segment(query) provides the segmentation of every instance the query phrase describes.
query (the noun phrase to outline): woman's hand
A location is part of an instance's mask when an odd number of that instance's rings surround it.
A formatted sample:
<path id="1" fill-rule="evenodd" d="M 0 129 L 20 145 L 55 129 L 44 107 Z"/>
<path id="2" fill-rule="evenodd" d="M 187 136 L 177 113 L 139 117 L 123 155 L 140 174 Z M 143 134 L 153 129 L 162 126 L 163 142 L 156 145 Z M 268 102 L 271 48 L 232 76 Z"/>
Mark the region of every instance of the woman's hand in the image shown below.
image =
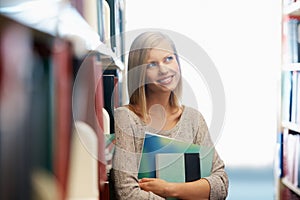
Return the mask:
<path id="1" fill-rule="evenodd" d="M 160 196 L 165 198 L 168 197 L 168 193 L 167 191 L 168 189 L 171 185 L 171 183 L 169 183 L 161 179 L 153 178 L 144 178 L 140 180 L 139 185 L 141 189 L 146 191 L 150 191 Z"/>
<path id="2" fill-rule="evenodd" d="M 139 185 L 141 189 L 146 191 L 150 191 L 164 198 L 170 197 L 174 197 L 180 199 L 192 200 L 197 199 L 209 199 L 210 191 L 210 186 L 208 181 L 204 178 L 192 182 L 182 183 L 173 183 L 167 182 L 161 179 L 153 178 L 144 178 L 139 181 Z"/>

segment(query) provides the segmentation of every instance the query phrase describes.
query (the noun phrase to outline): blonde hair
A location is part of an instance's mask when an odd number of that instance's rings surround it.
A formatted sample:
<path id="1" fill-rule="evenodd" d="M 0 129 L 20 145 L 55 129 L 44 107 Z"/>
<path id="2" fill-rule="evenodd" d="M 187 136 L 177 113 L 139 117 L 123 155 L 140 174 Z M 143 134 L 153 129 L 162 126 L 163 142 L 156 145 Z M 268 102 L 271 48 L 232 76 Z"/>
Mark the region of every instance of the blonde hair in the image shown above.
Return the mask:
<path id="1" fill-rule="evenodd" d="M 177 52 L 175 45 L 171 39 L 166 35 L 160 32 L 146 32 L 139 35 L 133 42 L 130 49 L 128 60 L 128 93 L 130 97 L 129 101 L 129 105 L 134 106 L 139 108 L 138 114 L 136 110 L 133 110 L 145 120 L 147 116 L 147 103 L 146 94 L 147 90 L 146 81 L 146 62 L 148 58 L 150 50 L 154 48 L 162 48 L 160 44 L 167 44 L 168 49 L 162 49 L 169 51 L 171 50 L 174 54 L 178 63 L 180 70 L 180 65 Z M 171 93 L 169 100 L 170 106 L 175 107 L 179 107 L 180 105 L 179 99 L 181 98 L 182 88 L 182 79 L 180 74 L 180 79 L 175 89 Z"/>

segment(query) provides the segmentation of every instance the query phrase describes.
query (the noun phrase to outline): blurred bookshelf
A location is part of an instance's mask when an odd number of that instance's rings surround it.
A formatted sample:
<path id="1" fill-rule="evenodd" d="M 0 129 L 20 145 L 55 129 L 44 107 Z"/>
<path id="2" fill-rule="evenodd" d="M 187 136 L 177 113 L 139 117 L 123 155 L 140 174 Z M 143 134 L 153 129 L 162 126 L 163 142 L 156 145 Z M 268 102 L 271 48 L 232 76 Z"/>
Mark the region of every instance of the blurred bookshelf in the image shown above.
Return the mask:
<path id="1" fill-rule="evenodd" d="M 109 199 L 108 164 L 112 160 L 107 160 L 104 127 L 113 127 L 113 125 L 103 123 L 113 123 L 113 119 L 103 120 L 105 110 L 112 112 L 115 107 L 122 103 L 123 98 L 119 91 L 124 87 L 118 76 L 124 70 L 121 59 L 116 62 L 117 56 L 104 53 L 87 45 L 95 42 L 87 36 L 82 38 L 63 36 L 59 34 L 60 20 L 54 21 L 64 14 L 58 10 L 58 14 L 53 17 L 40 15 L 36 18 L 18 18 L 29 8 L 33 11 L 32 16 L 36 13 L 47 12 L 42 9 L 48 9 L 54 12 L 56 8 L 65 9 L 70 16 L 66 19 L 64 26 L 75 22 L 81 33 L 87 30 L 90 34 L 93 26 L 92 36 L 99 36 L 98 42 L 110 48 L 114 54 L 123 55 L 123 39 L 120 35 L 123 30 L 123 8 L 121 0 L 97 1 L 71 0 L 69 1 L 48 1 L 49 8 L 35 6 L 39 1 L 28 2 L 30 7 L 23 2 L 15 5 L 15 9 L 5 9 L 5 5 L 0 7 L 0 139 L 0 174 L 1 178 L 0 199 L 55 199 L 59 200 L 72 199 Z M 103 80 L 104 75 L 110 74 L 113 78 L 109 84 Z M 104 93 L 107 87 L 112 87 L 108 98 Z M 114 97 L 114 104 L 105 105 Z M 96 13 L 96 18 L 91 19 L 91 12 Z M 85 138 L 78 132 L 91 135 Z M 91 142 L 91 149 L 83 141 Z M 71 32 L 69 36 L 73 36 L 77 33 Z M 114 37 L 113 33 L 118 34 L 118 38 Z M 91 154 L 90 149 L 97 151 Z M 25 9 L 20 9 L 23 4 Z"/>
<path id="2" fill-rule="evenodd" d="M 300 28 L 300 1 L 282 0 L 282 29 L 281 36 L 282 60 L 280 82 L 280 93 L 278 123 L 278 154 L 276 161 L 277 165 L 275 169 L 276 185 L 276 200 L 289 200 L 300 199 Z"/>

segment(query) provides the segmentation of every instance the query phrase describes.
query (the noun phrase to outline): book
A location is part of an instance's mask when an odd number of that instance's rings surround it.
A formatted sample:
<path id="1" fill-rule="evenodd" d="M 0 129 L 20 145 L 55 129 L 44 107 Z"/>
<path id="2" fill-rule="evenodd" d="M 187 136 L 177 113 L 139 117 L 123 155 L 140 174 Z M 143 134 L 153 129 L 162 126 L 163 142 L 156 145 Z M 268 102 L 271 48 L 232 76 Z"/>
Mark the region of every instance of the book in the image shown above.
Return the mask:
<path id="1" fill-rule="evenodd" d="M 185 142 L 180 140 L 146 132 L 144 141 L 139 169 L 138 178 L 140 179 L 145 177 L 152 178 L 156 178 L 156 171 L 158 170 L 156 166 L 156 156 L 161 157 L 164 155 L 158 155 L 166 153 L 168 154 L 173 153 L 186 154 L 190 153 L 193 154 L 197 153 L 199 156 L 200 177 L 205 177 L 210 175 L 211 173 L 212 164 L 214 152 L 213 148 L 206 147 L 191 143 Z M 179 163 L 172 163 L 172 165 L 176 165 Z M 175 162 L 180 162 L 179 160 Z"/>
<path id="2" fill-rule="evenodd" d="M 299 144 L 300 140 L 300 135 L 296 134 L 294 139 L 295 147 L 294 154 L 295 152 L 294 169 L 294 176 L 293 178 L 294 182 L 293 182 L 296 187 L 299 187 L 299 170 L 300 172 L 299 166 L 300 168 L 299 164 L 300 160 L 299 159 L 300 143 Z"/>
<path id="3" fill-rule="evenodd" d="M 159 154 L 161 153 L 157 154 L 156 155 L 156 177 L 164 180 L 170 182 L 189 182 L 197 180 L 201 178 L 200 160 L 200 156 L 199 153 L 165 153 Z"/>
<path id="4" fill-rule="evenodd" d="M 282 45 L 283 49 L 283 61 L 286 63 L 298 63 L 300 59 L 300 52 L 299 33 L 299 24 L 300 18 L 297 16 L 285 16 L 283 19 Z"/>
<path id="5" fill-rule="evenodd" d="M 179 153 L 167 154 L 169 153 L 164 153 L 162 154 L 157 154 L 155 159 L 156 161 L 156 171 L 156 177 L 165 180 L 169 182 L 185 182 L 185 175 L 184 170 L 185 172 L 184 159 L 183 154 Z"/>
<path id="6" fill-rule="evenodd" d="M 297 117 L 297 112 L 296 114 L 297 107 L 296 109 L 297 105 L 297 89 L 298 91 L 297 86 L 298 86 L 297 79 L 297 71 L 293 71 L 292 74 L 292 86 L 291 91 L 292 89 L 291 94 L 291 115 L 290 120 L 292 123 L 296 123 L 297 119 L 296 119 Z"/>
<path id="7" fill-rule="evenodd" d="M 298 70 L 297 75 L 297 79 L 296 77 L 297 84 L 296 89 L 297 87 L 296 96 L 296 118 L 295 123 L 299 125 L 300 125 L 300 73 Z"/>
<path id="8" fill-rule="evenodd" d="M 61 194 L 63 199 L 65 199 L 67 194 L 67 184 L 69 172 L 69 166 L 71 145 L 72 127 L 72 85 L 73 79 L 71 58 L 72 56 L 72 51 L 71 47 L 68 42 L 58 39 L 54 41 L 52 53 L 53 59 L 53 79 L 54 113 L 53 118 L 54 127 L 53 125 L 54 136 L 53 138 L 55 143 L 54 154 L 54 173 L 59 183 Z"/>
<path id="9" fill-rule="evenodd" d="M 105 148 L 105 140 L 103 132 L 104 127 L 103 120 L 103 107 L 104 101 L 102 73 L 103 73 L 102 64 L 99 60 L 99 54 L 96 52 L 91 52 L 82 60 L 80 70 L 78 70 L 74 84 L 73 97 L 73 116 L 75 120 L 84 122 L 88 124 L 95 131 L 97 138 L 98 154 L 97 152 L 98 168 L 98 189 L 101 195 L 103 189 L 102 184 L 107 181 L 106 171 Z"/>
<path id="10" fill-rule="evenodd" d="M 107 111 L 110 117 L 110 130 L 113 134 L 114 130 L 114 110 L 115 104 L 114 106 L 115 100 L 115 95 L 114 93 L 116 92 L 114 87 L 115 81 L 115 76 L 112 74 L 104 74 L 102 75 L 103 83 L 103 89 L 104 107 Z"/>
<path id="11" fill-rule="evenodd" d="M 297 150 L 297 156 L 296 154 L 297 158 L 297 162 L 298 160 L 297 166 L 295 166 L 297 171 L 297 178 L 296 176 L 297 180 L 297 187 L 300 188 L 300 137 L 298 134 L 297 148 L 296 152 Z"/>
<path id="12" fill-rule="evenodd" d="M 113 75 L 114 83 L 113 91 L 109 92 L 113 94 L 110 95 L 112 96 L 111 101 L 114 101 L 114 108 L 115 108 L 119 107 L 120 103 L 119 96 L 119 79 L 118 75 L 119 73 L 118 69 L 113 68 L 112 70 L 110 67 L 112 64 L 113 66 L 113 63 L 109 63 L 107 67 L 103 72 L 103 76 L 109 75 L 109 76 Z"/>
<path id="13" fill-rule="evenodd" d="M 278 177 L 282 178 L 284 176 L 283 171 L 284 171 L 284 167 L 282 166 L 284 166 L 283 155 L 284 152 L 283 147 L 284 149 L 283 142 L 284 135 L 282 131 L 281 133 L 277 134 L 277 140 L 276 151 L 278 154 L 278 159 L 275 160 L 275 172 Z"/>
<path id="14" fill-rule="evenodd" d="M 110 23 L 111 25 L 110 18 L 110 9 L 109 5 L 107 1 L 103 1 L 103 27 L 104 40 L 103 42 L 109 47 L 111 46 L 110 41 Z M 100 12 L 102 12 L 101 10 Z"/>
<path id="15" fill-rule="evenodd" d="M 198 153 L 186 153 L 184 154 L 185 172 L 185 182 L 190 182 L 195 181 L 201 178 L 201 169 L 200 164 L 201 166 L 200 159 L 200 154 Z"/>
<path id="16" fill-rule="evenodd" d="M 291 120 L 291 104 L 292 86 L 292 74 L 290 71 L 286 71 L 282 73 L 282 77 L 281 88 L 282 88 L 281 92 L 282 106 L 281 110 L 282 114 L 282 120 L 286 122 L 287 122 Z"/>
<path id="17" fill-rule="evenodd" d="M 297 162 L 298 162 L 297 148 L 299 148 L 297 146 L 299 142 L 299 137 L 297 132 L 288 129 L 284 129 L 284 147 L 283 152 L 284 150 L 283 158 L 284 176 L 288 181 L 296 186 L 298 182 L 298 171 L 296 166 L 298 166 Z"/>

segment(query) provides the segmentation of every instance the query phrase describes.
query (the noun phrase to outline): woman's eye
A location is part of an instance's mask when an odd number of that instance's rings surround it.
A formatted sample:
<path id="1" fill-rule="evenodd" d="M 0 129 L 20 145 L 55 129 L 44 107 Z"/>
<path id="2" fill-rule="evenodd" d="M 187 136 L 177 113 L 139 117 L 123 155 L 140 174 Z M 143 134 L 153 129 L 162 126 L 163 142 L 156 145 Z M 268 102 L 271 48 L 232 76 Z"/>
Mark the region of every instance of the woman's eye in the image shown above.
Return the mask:
<path id="1" fill-rule="evenodd" d="M 155 62 L 150 62 L 152 63 L 148 63 L 147 66 L 148 68 L 152 68 L 157 66 L 157 63 Z"/>
<path id="2" fill-rule="evenodd" d="M 169 62 L 173 60 L 174 59 L 173 56 L 169 56 L 165 58 L 165 62 Z"/>

